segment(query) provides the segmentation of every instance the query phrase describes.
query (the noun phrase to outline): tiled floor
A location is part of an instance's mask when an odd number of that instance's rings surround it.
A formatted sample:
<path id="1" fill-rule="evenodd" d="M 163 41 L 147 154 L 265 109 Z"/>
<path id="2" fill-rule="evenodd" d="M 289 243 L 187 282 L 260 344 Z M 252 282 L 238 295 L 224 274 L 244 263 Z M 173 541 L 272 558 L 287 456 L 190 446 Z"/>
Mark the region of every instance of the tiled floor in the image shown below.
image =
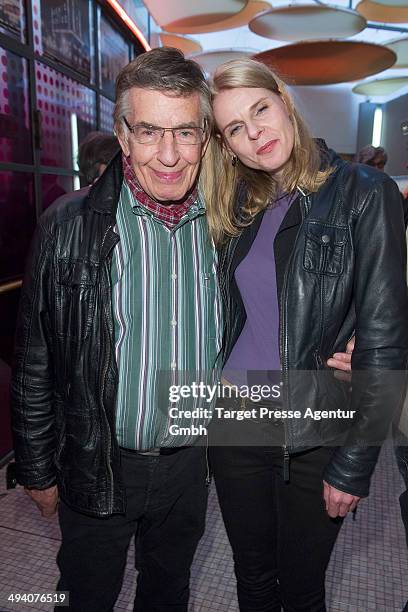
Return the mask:
<path id="1" fill-rule="evenodd" d="M 394 461 L 392 448 L 386 445 L 375 474 L 370 497 L 361 504 L 355 522 L 348 518 L 342 530 L 334 551 L 327 576 L 328 612 L 401 612 L 408 597 L 408 559 L 403 528 L 399 513 L 398 496 L 402 489 L 402 483 Z M 21 489 L 5 491 L 4 468 L 0 473 L 0 593 L 4 594 L 0 602 L 0 612 L 12 610 L 52 610 L 50 605 L 6 605 L 4 593 L 45 591 L 54 589 L 58 572 L 54 561 L 59 545 L 59 530 L 56 520 L 41 519 L 39 513 Z M 215 492 L 212 488 L 209 504 L 206 533 L 199 546 L 192 571 L 191 598 L 191 612 L 237 611 L 237 605 L 231 555 L 219 511 Z M 135 571 L 133 565 L 133 551 L 130 549 L 124 584 L 115 611 L 131 610 L 135 586 Z"/>

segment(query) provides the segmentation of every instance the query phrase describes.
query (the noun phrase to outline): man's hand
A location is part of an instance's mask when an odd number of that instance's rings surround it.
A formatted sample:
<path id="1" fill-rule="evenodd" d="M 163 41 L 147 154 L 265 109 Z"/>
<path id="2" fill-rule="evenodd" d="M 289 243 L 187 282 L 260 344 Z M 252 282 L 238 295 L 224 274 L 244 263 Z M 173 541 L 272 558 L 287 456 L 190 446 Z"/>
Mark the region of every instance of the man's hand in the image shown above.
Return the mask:
<path id="1" fill-rule="evenodd" d="M 327 513 L 332 518 L 341 517 L 345 517 L 348 512 L 352 512 L 356 507 L 361 498 L 341 491 L 328 484 L 326 481 L 323 481 L 324 486 L 324 490 L 323 494 Z"/>
<path id="2" fill-rule="evenodd" d="M 355 337 L 353 336 L 347 344 L 346 349 L 346 353 L 334 353 L 333 357 L 327 360 L 327 365 L 338 370 L 342 370 L 346 372 L 351 372 L 351 359 L 352 353 L 354 349 L 355 343 Z"/>
<path id="3" fill-rule="evenodd" d="M 47 489 L 41 490 L 24 488 L 25 493 L 32 499 L 37 506 L 41 512 L 42 516 L 48 518 L 52 517 L 55 513 L 57 509 L 58 501 L 58 490 L 56 485 L 55 485 Z"/>

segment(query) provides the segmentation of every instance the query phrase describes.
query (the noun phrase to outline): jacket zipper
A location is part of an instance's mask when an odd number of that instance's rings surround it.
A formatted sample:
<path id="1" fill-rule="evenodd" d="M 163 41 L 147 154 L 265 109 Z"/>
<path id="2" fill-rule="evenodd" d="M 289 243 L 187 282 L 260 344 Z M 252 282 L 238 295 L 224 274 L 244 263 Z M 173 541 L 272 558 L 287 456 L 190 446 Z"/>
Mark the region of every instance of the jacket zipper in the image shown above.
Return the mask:
<path id="1" fill-rule="evenodd" d="M 108 513 L 112 515 L 113 509 L 114 485 L 113 474 L 110 461 L 111 459 L 111 433 L 109 423 L 104 407 L 104 393 L 105 387 L 104 383 L 108 369 L 108 361 L 105 356 L 105 364 L 101 388 L 101 395 L 100 399 L 102 408 L 102 412 L 104 417 L 107 431 L 107 445 L 106 464 L 109 475 L 110 481 L 110 488 L 109 509 Z M 105 320 L 105 324 L 107 328 L 107 324 Z"/>
<path id="2" fill-rule="evenodd" d="M 283 392 L 287 407 L 289 408 L 288 379 L 287 350 L 287 315 L 286 311 L 287 303 L 286 294 L 288 273 L 291 266 L 295 249 L 301 229 L 301 227 L 299 227 L 289 261 L 286 267 L 283 281 L 282 294 L 280 302 L 280 319 L 281 323 L 280 336 L 280 351 L 282 363 Z M 283 456 L 283 473 L 284 481 L 287 482 L 290 480 L 290 454 L 288 448 L 288 425 L 284 419 L 284 433 Z M 302 224 L 305 216 L 303 205 L 306 207 L 305 199 L 309 197 L 302 192 L 302 196 L 300 199 L 300 206 L 302 218 Z"/>
<path id="3" fill-rule="evenodd" d="M 206 446 L 205 450 L 206 458 L 206 476 L 205 483 L 207 487 L 209 487 L 211 483 L 211 477 L 209 461 L 209 439 L 207 434 L 206 439 Z"/>
<path id="4" fill-rule="evenodd" d="M 110 493 L 108 515 L 113 513 L 114 483 L 113 472 L 111 466 L 111 431 L 106 413 L 104 407 L 104 402 L 105 382 L 108 369 L 108 362 L 107 355 L 106 353 L 101 388 L 100 401 L 101 403 L 102 411 L 105 421 L 107 432 L 107 445 L 106 464 L 110 480 Z M 106 302 L 103 309 L 104 311 L 104 319 L 106 330 L 110 339 L 110 329 L 107 321 Z M 105 232 L 102 240 L 101 251 L 102 251 L 106 237 L 109 231 L 114 229 L 111 224 Z M 110 282 L 108 282 L 109 289 L 111 292 Z"/>
<path id="5" fill-rule="evenodd" d="M 283 447 L 284 454 L 283 471 L 283 478 L 285 482 L 289 482 L 290 478 L 290 455 L 286 445 L 286 443 Z"/>
<path id="6" fill-rule="evenodd" d="M 282 389 L 286 405 L 288 405 L 288 391 L 287 360 L 287 344 L 286 321 L 286 295 L 285 297 L 288 271 L 291 260 L 290 258 L 284 276 L 284 280 L 282 290 L 282 295 L 280 307 L 280 318 L 281 322 L 280 339 L 280 350 L 282 361 L 282 371 L 283 385 Z M 287 446 L 288 438 L 288 427 L 285 419 L 283 422 L 284 435 L 283 454 L 284 457 L 283 470 L 284 481 L 288 483 L 290 475 L 290 457 Z"/>

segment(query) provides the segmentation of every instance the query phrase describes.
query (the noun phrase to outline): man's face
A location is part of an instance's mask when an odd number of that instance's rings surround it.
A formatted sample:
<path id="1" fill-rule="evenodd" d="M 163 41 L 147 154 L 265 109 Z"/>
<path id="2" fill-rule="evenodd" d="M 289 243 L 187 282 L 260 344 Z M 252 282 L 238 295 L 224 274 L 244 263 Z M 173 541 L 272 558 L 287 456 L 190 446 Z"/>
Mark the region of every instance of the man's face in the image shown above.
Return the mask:
<path id="1" fill-rule="evenodd" d="M 194 185 L 198 172 L 201 159 L 205 151 L 206 143 L 190 144 L 178 144 L 175 140 L 171 131 L 166 131 L 163 136 L 157 144 L 140 144 L 132 133 L 123 134 L 118 137 L 125 156 L 129 156 L 137 178 L 141 186 L 148 195 L 157 201 L 165 202 L 181 200 Z M 131 111 L 126 118 L 130 126 L 141 123 L 154 126 L 167 127 L 203 127 L 203 122 L 201 117 L 199 93 L 194 93 L 187 97 L 171 96 L 156 90 L 133 88 L 128 94 Z"/>

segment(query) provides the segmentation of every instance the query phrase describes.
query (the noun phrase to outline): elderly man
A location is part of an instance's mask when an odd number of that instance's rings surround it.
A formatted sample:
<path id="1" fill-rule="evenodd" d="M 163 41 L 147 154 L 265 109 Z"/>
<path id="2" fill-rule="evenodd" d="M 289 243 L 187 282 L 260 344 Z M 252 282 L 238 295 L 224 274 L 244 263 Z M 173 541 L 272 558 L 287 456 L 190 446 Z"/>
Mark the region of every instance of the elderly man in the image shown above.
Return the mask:
<path id="1" fill-rule="evenodd" d="M 205 447 L 195 446 L 193 435 L 171 436 L 164 398 L 160 396 L 162 371 L 177 375 L 177 371 L 211 372 L 215 367 L 220 347 L 221 324 L 215 270 L 215 253 L 208 238 L 204 207 L 197 190 L 197 177 L 211 129 L 210 92 L 199 67 L 174 49 L 161 48 L 142 55 L 125 67 L 117 78 L 115 128 L 122 149 L 86 197 L 58 201 L 41 217 L 32 248 L 24 284 L 18 328 L 12 393 L 13 426 L 18 479 L 46 517 L 54 513 L 58 503 L 62 542 L 57 561 L 61 574 L 58 590 L 70 591 L 70 610 L 91 612 L 112 611 L 121 587 L 129 542 L 137 533 L 140 563 L 135 602 L 138 611 L 187 611 L 190 564 L 204 528 L 208 479 Z"/>

